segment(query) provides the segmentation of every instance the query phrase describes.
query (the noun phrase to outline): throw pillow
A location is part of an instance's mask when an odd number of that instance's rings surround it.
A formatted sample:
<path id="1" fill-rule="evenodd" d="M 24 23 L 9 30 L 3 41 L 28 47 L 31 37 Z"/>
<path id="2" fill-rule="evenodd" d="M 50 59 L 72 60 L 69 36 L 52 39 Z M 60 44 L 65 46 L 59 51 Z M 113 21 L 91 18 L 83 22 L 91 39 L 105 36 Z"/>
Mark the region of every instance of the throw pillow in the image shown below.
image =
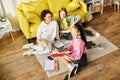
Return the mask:
<path id="1" fill-rule="evenodd" d="M 48 5 L 46 0 L 42 1 L 44 0 L 39 0 L 41 1 L 32 1 L 28 3 L 26 3 L 30 6 L 34 7 L 34 13 L 35 13 L 40 16 L 41 12 L 46 9 L 49 9 Z M 30 10 L 31 10 L 31 9 L 30 8 Z"/>
<path id="2" fill-rule="evenodd" d="M 63 7 L 67 7 L 65 6 L 71 2 L 71 0 L 48 0 L 48 3 L 50 11 L 52 11 L 54 13 L 58 13 L 58 11 Z"/>
<path id="3" fill-rule="evenodd" d="M 70 12 L 74 11 L 80 7 L 79 1 L 78 0 L 74 0 L 68 4 L 66 8 L 68 12 Z"/>
<path id="4" fill-rule="evenodd" d="M 25 16 L 27 20 L 31 23 L 40 23 L 40 17 L 34 13 L 30 12 L 32 13 L 28 12 L 30 13 L 26 13 Z"/>

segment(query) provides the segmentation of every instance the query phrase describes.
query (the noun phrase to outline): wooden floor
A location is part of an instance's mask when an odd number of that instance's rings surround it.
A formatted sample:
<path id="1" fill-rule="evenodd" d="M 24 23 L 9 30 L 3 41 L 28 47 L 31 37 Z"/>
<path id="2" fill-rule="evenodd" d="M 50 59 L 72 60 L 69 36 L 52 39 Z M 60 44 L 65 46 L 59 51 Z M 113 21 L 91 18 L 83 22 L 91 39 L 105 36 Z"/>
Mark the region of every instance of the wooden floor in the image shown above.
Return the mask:
<path id="1" fill-rule="evenodd" d="M 20 32 L 14 32 L 13 34 L 16 40 L 16 41 L 13 42 L 10 36 L 5 37 L 2 39 L 0 39 L 0 80 L 62 80 L 63 78 L 67 73 L 67 72 L 60 75 L 56 76 L 52 78 L 48 78 L 46 74 L 37 60 L 35 56 L 23 56 L 22 54 L 24 50 L 22 48 L 23 45 L 27 43 L 27 41 L 23 35 L 22 32 L 18 31 Z M 120 80 L 120 49 L 116 51 L 115 51 L 110 54 L 96 60 L 92 62 L 88 63 L 88 66 L 81 68 L 80 72 L 78 74 L 68 80 Z M 92 27 L 101 34 L 113 43 L 120 48 L 120 11 L 114 13 L 112 8 L 108 7 L 104 9 L 104 13 L 102 14 L 99 13 L 95 14 L 93 20 L 88 23 L 87 23 L 86 27 Z"/>

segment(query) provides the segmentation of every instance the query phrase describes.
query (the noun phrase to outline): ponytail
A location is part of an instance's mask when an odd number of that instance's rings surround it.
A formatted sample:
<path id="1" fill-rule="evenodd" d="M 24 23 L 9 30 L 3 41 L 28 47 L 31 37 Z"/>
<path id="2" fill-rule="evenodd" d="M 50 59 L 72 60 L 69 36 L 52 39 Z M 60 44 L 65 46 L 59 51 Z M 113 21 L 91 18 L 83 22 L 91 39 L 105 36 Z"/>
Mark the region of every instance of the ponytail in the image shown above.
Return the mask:
<path id="1" fill-rule="evenodd" d="M 87 46 L 87 41 L 85 36 L 85 32 L 81 23 L 79 22 L 78 21 L 75 25 L 81 33 L 80 32 L 81 39 L 85 42 L 85 46 Z"/>

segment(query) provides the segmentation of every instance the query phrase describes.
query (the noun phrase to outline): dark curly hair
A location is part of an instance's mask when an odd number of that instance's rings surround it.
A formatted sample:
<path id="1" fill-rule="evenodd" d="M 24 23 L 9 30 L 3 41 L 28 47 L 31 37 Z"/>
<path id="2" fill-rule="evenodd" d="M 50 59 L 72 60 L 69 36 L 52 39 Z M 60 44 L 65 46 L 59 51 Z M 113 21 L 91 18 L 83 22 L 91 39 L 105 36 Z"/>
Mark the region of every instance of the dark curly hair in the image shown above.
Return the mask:
<path id="1" fill-rule="evenodd" d="M 47 14 L 51 14 L 53 17 L 53 13 L 51 11 L 47 10 L 43 10 L 41 13 L 41 17 L 40 15 L 41 20 L 45 20 L 44 19 L 46 15 Z"/>

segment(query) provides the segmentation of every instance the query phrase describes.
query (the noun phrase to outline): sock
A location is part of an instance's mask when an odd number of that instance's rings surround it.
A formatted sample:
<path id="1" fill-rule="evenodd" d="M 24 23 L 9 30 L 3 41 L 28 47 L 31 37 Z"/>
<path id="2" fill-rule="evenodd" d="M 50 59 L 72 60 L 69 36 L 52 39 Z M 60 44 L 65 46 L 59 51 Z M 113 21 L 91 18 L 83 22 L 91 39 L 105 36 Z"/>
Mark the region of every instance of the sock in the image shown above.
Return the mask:
<path id="1" fill-rule="evenodd" d="M 44 48 L 40 46 L 36 45 L 32 45 L 34 46 L 31 46 L 31 48 L 36 50 L 39 51 L 43 50 Z"/>
<path id="2" fill-rule="evenodd" d="M 46 54 L 50 53 L 50 50 L 46 48 L 36 45 L 34 45 L 30 47 L 32 48 L 30 49 L 34 49 L 33 50 L 32 54 Z"/>
<path id="3" fill-rule="evenodd" d="M 32 54 L 33 50 L 34 49 L 32 49 L 25 51 L 23 54 L 23 56 L 30 56 Z"/>
<path id="4" fill-rule="evenodd" d="M 73 64 L 77 67 L 78 67 L 78 64 Z"/>
<path id="5" fill-rule="evenodd" d="M 32 45 L 33 46 L 35 44 L 31 43 L 28 43 L 30 44 L 25 44 L 22 48 L 26 49 L 30 49 Z"/>
<path id="6" fill-rule="evenodd" d="M 74 66 L 75 65 L 72 65 L 71 63 L 67 65 L 71 72 L 73 70 Z"/>
<path id="7" fill-rule="evenodd" d="M 46 54 L 51 53 L 49 52 L 51 51 L 46 48 L 42 49 L 44 50 L 37 50 L 38 53 L 36 54 Z"/>
<path id="8" fill-rule="evenodd" d="M 76 70 L 75 70 L 74 74 L 76 74 L 78 70 L 78 64 L 73 64 L 76 66 Z"/>

